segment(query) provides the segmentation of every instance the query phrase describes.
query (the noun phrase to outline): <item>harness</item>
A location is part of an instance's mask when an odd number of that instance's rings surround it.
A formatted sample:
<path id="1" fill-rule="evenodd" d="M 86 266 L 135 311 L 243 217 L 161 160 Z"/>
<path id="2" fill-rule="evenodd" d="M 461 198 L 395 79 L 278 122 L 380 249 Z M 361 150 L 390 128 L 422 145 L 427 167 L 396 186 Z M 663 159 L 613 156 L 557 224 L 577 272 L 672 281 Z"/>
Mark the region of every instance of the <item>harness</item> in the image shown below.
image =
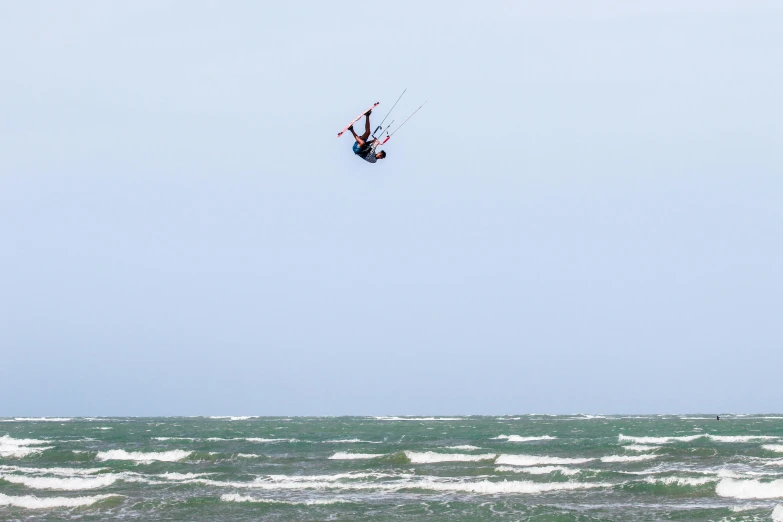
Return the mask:
<path id="1" fill-rule="evenodd" d="M 360 146 L 359 150 L 355 154 L 359 156 L 364 159 L 370 155 L 375 153 L 375 149 L 377 145 L 377 140 L 373 139 L 365 142 L 364 146 Z"/>

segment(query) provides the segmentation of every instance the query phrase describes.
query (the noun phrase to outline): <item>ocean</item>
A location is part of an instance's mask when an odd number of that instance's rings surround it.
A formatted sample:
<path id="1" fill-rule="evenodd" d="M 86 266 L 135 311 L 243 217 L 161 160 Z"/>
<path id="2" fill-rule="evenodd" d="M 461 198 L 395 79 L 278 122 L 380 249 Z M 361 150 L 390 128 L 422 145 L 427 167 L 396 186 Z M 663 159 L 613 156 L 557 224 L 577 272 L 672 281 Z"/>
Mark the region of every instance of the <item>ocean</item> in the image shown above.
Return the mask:
<path id="1" fill-rule="evenodd" d="M 438 417 L 289 417 L 47 418 L 0 418 L 0 520 L 92 520 L 195 521 L 447 520 L 594 521 L 783 521 L 783 414 L 724 415 L 719 422 L 712 415 L 654 415 L 650 416 L 542 415 Z"/>

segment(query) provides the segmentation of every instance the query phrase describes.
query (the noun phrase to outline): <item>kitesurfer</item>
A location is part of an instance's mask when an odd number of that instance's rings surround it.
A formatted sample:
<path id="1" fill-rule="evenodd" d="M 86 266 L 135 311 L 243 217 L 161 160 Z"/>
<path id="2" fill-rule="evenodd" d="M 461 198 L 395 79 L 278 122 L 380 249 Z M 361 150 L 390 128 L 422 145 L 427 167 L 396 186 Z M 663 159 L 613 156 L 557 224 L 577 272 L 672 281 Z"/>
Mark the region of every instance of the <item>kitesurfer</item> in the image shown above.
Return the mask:
<path id="1" fill-rule="evenodd" d="M 369 110 L 365 114 L 366 119 L 365 124 L 365 132 L 360 136 L 356 134 L 352 125 L 348 128 L 356 140 L 353 146 L 354 153 L 363 159 L 371 163 L 375 163 L 378 159 L 382 159 L 386 157 L 385 151 L 381 151 L 376 154 L 374 150 L 375 139 L 368 139 L 370 136 L 370 115 L 373 110 Z"/>

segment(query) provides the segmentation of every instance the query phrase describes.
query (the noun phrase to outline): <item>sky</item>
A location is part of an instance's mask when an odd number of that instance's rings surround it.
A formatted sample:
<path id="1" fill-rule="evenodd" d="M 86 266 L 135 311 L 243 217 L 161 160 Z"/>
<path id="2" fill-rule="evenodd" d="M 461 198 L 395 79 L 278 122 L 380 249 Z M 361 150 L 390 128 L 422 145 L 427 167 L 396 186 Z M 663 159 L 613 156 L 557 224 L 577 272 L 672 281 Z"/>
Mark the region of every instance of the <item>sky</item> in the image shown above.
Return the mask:
<path id="1" fill-rule="evenodd" d="M 152 1 L 116 2 L 0 2 L 0 416 L 185 415 L 349 415 L 422 414 L 780 412 L 783 399 L 783 105 L 782 4 L 776 1 L 682 0 L 635 1 L 357 2 Z M 352 155 L 350 137 L 334 138 L 350 119 L 378 100 L 371 122 L 379 122 L 405 87 L 407 92 L 390 118 L 400 122 L 425 100 L 428 104 L 384 146 L 389 156 L 373 166 Z"/>

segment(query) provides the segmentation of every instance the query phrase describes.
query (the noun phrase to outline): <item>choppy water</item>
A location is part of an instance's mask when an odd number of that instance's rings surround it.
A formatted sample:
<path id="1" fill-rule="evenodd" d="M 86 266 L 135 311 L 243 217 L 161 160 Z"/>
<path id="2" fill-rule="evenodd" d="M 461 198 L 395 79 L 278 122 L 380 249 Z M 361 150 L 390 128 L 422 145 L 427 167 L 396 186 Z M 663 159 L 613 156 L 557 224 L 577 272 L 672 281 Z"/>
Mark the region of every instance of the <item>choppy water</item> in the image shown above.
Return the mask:
<path id="1" fill-rule="evenodd" d="M 783 415 L 724 416 L 720 422 L 709 416 L 561 416 L 525 415 L 510 417 L 174 418 L 0 419 L 0 520 L 103 520 L 117 518 L 146 520 L 220 521 L 279 520 L 471 520 L 597 521 L 714 520 L 719 521 L 783 520 Z"/>

